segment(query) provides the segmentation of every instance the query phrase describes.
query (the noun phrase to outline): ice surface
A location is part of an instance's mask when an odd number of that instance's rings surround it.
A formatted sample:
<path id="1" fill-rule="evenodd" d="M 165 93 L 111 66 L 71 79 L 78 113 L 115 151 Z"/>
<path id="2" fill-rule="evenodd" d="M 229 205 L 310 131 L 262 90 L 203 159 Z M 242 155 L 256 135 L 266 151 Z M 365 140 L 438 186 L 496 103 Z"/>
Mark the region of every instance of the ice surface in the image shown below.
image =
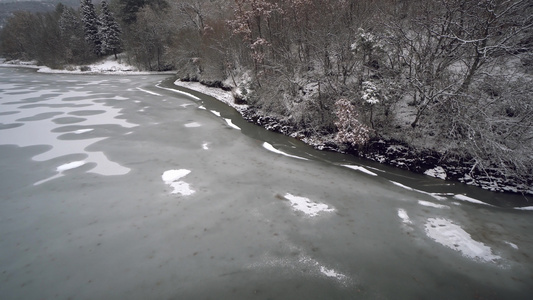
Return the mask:
<path id="1" fill-rule="evenodd" d="M 284 197 L 291 202 L 292 207 L 296 210 L 302 212 L 311 217 L 317 216 L 320 212 L 331 212 L 335 210 L 324 203 L 317 203 L 310 201 L 310 199 L 303 197 L 295 196 L 287 192 Z"/>
<path id="2" fill-rule="evenodd" d="M 487 262 L 492 262 L 501 258 L 501 257 L 493 254 L 491 248 L 478 241 L 473 240 L 470 235 L 459 226 L 446 219 L 440 218 L 429 218 L 425 225 L 425 230 L 427 235 L 438 243 L 452 249 L 460 252 L 464 256 L 476 260 Z"/>

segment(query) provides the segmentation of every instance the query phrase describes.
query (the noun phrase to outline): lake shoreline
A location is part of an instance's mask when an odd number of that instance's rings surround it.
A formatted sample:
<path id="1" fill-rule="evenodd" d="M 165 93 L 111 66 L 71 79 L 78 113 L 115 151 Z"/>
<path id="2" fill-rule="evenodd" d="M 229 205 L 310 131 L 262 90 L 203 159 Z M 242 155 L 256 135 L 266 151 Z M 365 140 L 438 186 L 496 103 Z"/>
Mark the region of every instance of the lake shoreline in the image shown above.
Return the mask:
<path id="1" fill-rule="evenodd" d="M 259 110 L 243 104 L 235 104 L 232 92 L 222 88 L 218 83 L 178 79 L 173 83 L 177 86 L 187 88 L 213 97 L 237 110 L 245 120 L 271 131 L 293 137 L 319 150 L 332 151 L 351 155 L 417 173 L 449 181 L 460 182 L 494 192 L 517 194 L 526 196 L 533 195 L 533 177 L 528 178 L 528 181 L 521 181 L 515 178 L 506 178 L 497 174 L 495 170 L 488 169 L 485 174 L 478 171 L 472 172 L 475 163 L 466 157 L 450 157 L 433 149 L 417 150 L 404 142 L 377 137 L 371 138 L 367 145 L 360 149 L 349 147 L 341 149 L 334 139 L 334 135 L 320 136 L 315 136 L 297 129 L 289 122 L 266 114 Z"/>
<path id="2" fill-rule="evenodd" d="M 533 194 L 533 176 L 529 176 L 525 181 L 514 178 L 506 178 L 500 175 L 495 170 L 487 169 L 484 174 L 477 170 L 474 173 L 474 162 L 465 157 L 448 156 L 433 149 L 416 150 L 405 142 L 379 137 L 371 138 L 366 146 L 359 149 L 352 147 L 341 148 L 334 140 L 334 135 L 322 136 L 299 130 L 287 121 L 268 115 L 261 111 L 244 104 L 237 104 L 231 91 L 224 88 L 218 81 L 214 82 L 199 81 L 178 78 L 173 85 L 190 89 L 213 97 L 237 110 L 244 119 L 268 130 L 296 138 L 318 150 L 332 151 L 351 155 L 416 173 L 426 175 L 448 181 L 460 182 L 494 192 L 517 194 L 526 197 Z M 120 63 L 109 58 L 105 61 L 88 66 L 89 71 L 79 71 L 79 65 L 76 71 L 68 70 L 54 70 L 44 66 L 38 66 L 31 62 L 0 62 L 0 67 L 19 67 L 37 69 L 37 72 L 50 74 L 109 75 L 175 75 L 175 72 L 144 72 L 132 69 L 129 65 Z"/>

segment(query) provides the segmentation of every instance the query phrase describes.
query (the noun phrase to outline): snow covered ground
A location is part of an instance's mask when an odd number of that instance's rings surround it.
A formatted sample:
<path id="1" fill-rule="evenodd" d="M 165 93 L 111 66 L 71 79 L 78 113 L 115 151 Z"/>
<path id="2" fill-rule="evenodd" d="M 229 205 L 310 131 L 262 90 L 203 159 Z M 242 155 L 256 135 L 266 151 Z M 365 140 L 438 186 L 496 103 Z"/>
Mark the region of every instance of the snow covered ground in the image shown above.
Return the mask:
<path id="1" fill-rule="evenodd" d="M 45 66 L 40 66 L 34 61 L 19 61 L 21 60 L 6 61 L 0 58 L 0 66 L 5 67 L 25 67 L 38 69 L 38 72 L 44 73 L 67 74 L 106 74 L 129 75 L 158 74 L 172 74 L 176 73 L 171 71 L 167 72 L 159 72 L 139 71 L 137 68 L 126 63 L 124 58 L 119 56 L 118 60 L 112 55 L 98 62 L 92 64 L 76 66 L 72 65 L 66 66 L 66 68 L 61 70 L 55 69 Z"/>

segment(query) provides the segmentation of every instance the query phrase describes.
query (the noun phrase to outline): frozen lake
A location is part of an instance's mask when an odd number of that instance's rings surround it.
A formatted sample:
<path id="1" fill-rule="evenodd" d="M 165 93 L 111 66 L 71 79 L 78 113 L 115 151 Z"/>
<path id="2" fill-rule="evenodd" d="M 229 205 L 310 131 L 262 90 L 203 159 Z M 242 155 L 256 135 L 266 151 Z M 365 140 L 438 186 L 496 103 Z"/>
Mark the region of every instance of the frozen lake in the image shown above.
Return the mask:
<path id="1" fill-rule="evenodd" d="M 503 195 L 386 167 L 339 154 L 316 151 L 294 139 L 267 131 L 242 120 L 237 112 L 214 99 L 192 92 L 178 92 L 169 76 L 46 75 L 28 69 L 0 68 L 0 299 L 477 299 L 530 299 L 533 294 L 533 211 L 513 209 L 511 203 L 520 196 Z"/>

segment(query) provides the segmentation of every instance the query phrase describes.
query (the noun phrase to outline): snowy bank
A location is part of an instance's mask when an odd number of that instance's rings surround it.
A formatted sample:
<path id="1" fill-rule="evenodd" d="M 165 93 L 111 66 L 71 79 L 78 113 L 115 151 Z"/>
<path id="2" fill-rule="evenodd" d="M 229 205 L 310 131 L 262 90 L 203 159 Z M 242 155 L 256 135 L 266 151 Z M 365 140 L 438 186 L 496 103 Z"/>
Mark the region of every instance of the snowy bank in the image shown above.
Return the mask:
<path id="1" fill-rule="evenodd" d="M 140 75 L 163 74 L 175 74 L 174 71 L 159 72 L 147 71 L 139 71 L 138 68 L 132 66 L 124 62 L 122 58 L 115 59 L 114 56 L 110 56 L 102 60 L 91 64 L 83 65 L 66 65 L 64 69 L 55 69 L 45 66 L 40 66 L 34 61 L 26 61 L 14 60 L 10 61 L 0 60 L 0 67 L 21 67 L 37 69 L 39 73 L 60 74 L 102 74 L 125 75 Z"/>

